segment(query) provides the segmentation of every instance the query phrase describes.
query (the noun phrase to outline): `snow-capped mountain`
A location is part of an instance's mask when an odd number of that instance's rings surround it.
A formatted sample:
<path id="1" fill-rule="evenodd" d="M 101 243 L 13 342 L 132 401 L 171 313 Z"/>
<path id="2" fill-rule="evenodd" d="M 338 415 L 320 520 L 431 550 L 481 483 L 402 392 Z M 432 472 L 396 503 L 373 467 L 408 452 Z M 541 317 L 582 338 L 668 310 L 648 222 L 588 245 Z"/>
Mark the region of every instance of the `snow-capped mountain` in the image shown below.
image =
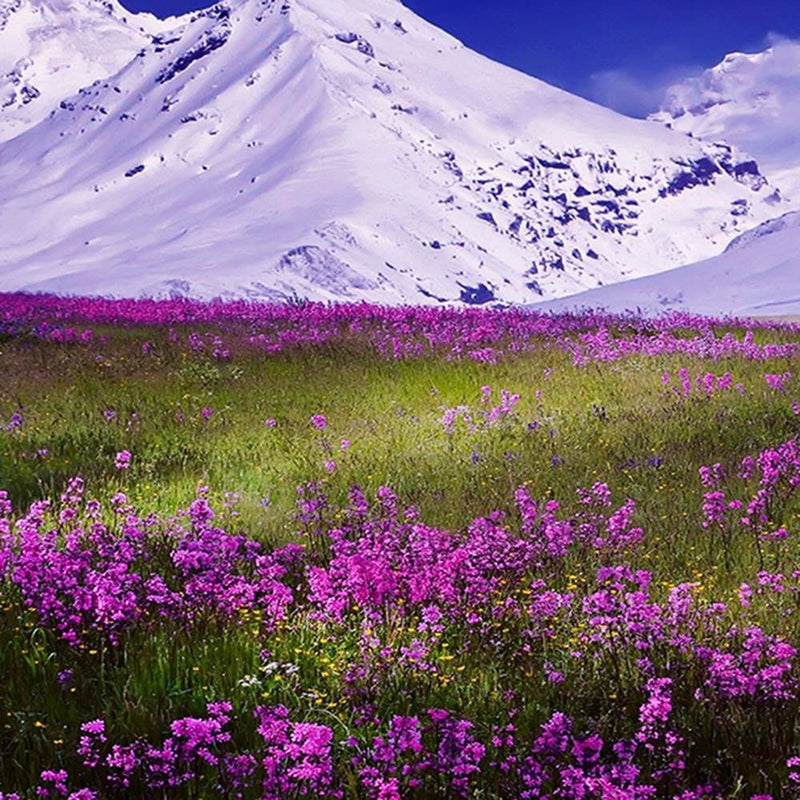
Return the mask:
<path id="1" fill-rule="evenodd" d="M 603 308 L 613 311 L 639 310 L 651 315 L 673 310 L 683 310 L 705 315 L 771 316 L 800 316 L 800 212 L 790 212 L 775 220 L 763 224 L 735 239 L 721 255 L 704 261 L 645 277 L 623 282 L 537 305 L 537 310 L 562 310 L 586 307 Z"/>
<path id="2" fill-rule="evenodd" d="M 676 130 L 692 134 L 707 141 L 725 141 L 741 148 L 757 159 L 760 166 L 796 207 L 800 207 L 800 42 L 781 40 L 762 52 L 753 54 L 735 53 L 729 55 L 718 65 L 669 89 L 661 110 L 650 118 L 668 124 Z"/>
<path id="3" fill-rule="evenodd" d="M 737 234 L 783 212 L 784 200 L 762 175 L 756 162 L 727 145 L 708 145 L 653 122 L 628 119 L 484 58 L 391 0 L 234 0 L 176 20 L 174 29 L 157 31 L 123 68 L 60 100 L 48 117 L 0 146 L 0 290 L 24 289 L 79 293 L 363 299 L 384 302 L 528 302 L 660 270 L 718 253 Z M 126 23 L 141 36 L 139 17 Z M 84 38 L 79 25 L 70 35 Z"/>
<path id="4" fill-rule="evenodd" d="M 148 14 L 131 14 L 113 0 L 0 0 L 0 141 L 13 137 L 42 120 L 64 98 L 95 81 L 115 73 L 152 42 L 153 35 L 175 24 L 175 20 L 163 22 Z"/>

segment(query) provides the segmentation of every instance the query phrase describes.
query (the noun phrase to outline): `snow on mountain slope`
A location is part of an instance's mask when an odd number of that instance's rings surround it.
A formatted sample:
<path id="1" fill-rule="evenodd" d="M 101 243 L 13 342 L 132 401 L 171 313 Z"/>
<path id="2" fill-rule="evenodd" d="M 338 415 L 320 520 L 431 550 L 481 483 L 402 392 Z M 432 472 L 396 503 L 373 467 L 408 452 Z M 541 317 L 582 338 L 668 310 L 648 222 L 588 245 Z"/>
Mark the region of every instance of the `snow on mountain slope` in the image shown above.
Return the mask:
<path id="1" fill-rule="evenodd" d="M 648 314 L 656 314 L 671 310 L 683 310 L 706 315 L 771 316 L 800 315 L 800 212 L 791 212 L 778 219 L 763 224 L 735 239 L 723 254 L 710 259 L 654 275 L 615 284 L 535 306 L 537 310 L 562 310 L 590 307 L 619 312 L 639 309 Z"/>
<path id="2" fill-rule="evenodd" d="M 0 0 L 0 141 L 5 141 L 42 120 L 62 99 L 97 80 L 115 73 L 131 60 L 137 52 L 151 43 L 153 34 L 176 23 L 159 20 L 148 14 L 131 14 L 112 0 Z"/>
<path id="3" fill-rule="evenodd" d="M 669 89 L 661 110 L 650 119 L 667 123 L 676 130 L 686 132 L 708 141 L 727 141 L 744 150 L 757 159 L 763 171 L 792 201 L 795 207 L 800 206 L 800 75 L 800 42 L 784 40 L 778 42 L 763 52 L 752 54 L 735 53 L 728 56 L 718 65 Z"/>
<path id="4" fill-rule="evenodd" d="M 755 241 L 783 230 L 798 227 L 800 226 L 800 211 L 794 211 L 786 213 L 779 217 L 767 221 L 739 235 L 729 243 L 724 252 L 728 252 L 736 250 L 749 245 Z"/>
<path id="5" fill-rule="evenodd" d="M 363 299 L 384 302 L 527 302 L 670 267 L 719 252 L 737 233 L 781 212 L 783 201 L 752 161 L 728 147 L 702 144 L 656 123 L 628 119 L 488 60 L 390 0 L 238 0 L 183 18 L 116 73 L 68 98 L 42 123 L 0 146 L 0 289 L 138 295 L 245 296 L 263 298 Z"/>

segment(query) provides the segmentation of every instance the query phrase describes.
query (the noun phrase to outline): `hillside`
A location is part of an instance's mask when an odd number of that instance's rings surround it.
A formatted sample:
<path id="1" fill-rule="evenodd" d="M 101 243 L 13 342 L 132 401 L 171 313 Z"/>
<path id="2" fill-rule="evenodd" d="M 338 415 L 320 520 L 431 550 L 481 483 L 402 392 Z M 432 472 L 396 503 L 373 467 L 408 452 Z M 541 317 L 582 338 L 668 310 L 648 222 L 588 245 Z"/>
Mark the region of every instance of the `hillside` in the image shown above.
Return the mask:
<path id="1" fill-rule="evenodd" d="M 0 289 L 126 295 L 367 300 L 383 302 L 530 302 L 669 268 L 718 253 L 735 235 L 781 212 L 785 205 L 752 159 L 725 145 L 706 145 L 655 123 L 626 118 L 481 57 L 392 0 L 355 0 L 345 5 L 318 0 L 242 0 L 173 20 L 173 30 L 146 34 L 150 39 L 123 68 L 63 99 L 44 120 L 0 145 L 0 218 Z M 87 7 L 69 6 L 86 24 L 59 26 L 83 48 L 98 32 L 91 0 L 69 0 Z M 137 17 L 129 19 L 132 45 L 144 36 Z M 30 14 L 29 0 L 20 0 L 5 29 L 20 15 Z M 47 0 L 47 13 L 64 17 L 68 12 Z M 114 26 L 124 25 L 122 13 L 113 12 Z"/>

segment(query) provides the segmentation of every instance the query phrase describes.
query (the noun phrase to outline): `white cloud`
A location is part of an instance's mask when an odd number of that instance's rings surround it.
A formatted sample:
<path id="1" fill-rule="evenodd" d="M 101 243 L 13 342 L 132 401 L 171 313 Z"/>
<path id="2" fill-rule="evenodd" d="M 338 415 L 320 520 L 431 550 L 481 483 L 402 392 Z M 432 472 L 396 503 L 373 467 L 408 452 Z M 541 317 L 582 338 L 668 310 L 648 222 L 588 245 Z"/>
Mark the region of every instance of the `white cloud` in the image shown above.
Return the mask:
<path id="1" fill-rule="evenodd" d="M 620 68 L 597 72 L 590 75 L 583 93 L 596 102 L 632 116 L 643 117 L 663 107 L 674 113 L 681 113 L 709 101 L 746 101 L 753 104 L 769 95 L 779 107 L 793 106 L 800 95 L 800 40 L 794 40 L 771 31 L 754 54 L 733 53 L 717 66 L 709 69 L 698 65 L 674 65 L 658 70 L 644 71 L 640 68 Z"/>
<path id="2" fill-rule="evenodd" d="M 649 72 L 622 68 L 597 72 L 590 75 L 585 93 L 589 99 L 625 114 L 636 117 L 645 117 L 659 108 L 669 87 L 701 72 L 704 68 L 694 65 L 675 65 L 659 71 Z"/>

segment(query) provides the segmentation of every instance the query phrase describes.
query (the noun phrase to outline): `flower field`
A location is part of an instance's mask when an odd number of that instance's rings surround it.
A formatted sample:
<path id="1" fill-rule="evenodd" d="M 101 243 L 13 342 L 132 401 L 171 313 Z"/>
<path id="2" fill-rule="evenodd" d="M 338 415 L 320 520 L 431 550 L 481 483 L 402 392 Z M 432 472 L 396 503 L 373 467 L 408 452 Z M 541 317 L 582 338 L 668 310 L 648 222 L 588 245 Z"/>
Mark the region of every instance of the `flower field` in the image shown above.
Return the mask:
<path id="1" fill-rule="evenodd" d="M 605 799 L 800 798 L 800 324 L 671 316 L 656 321 L 591 313 L 551 316 L 519 311 L 66 299 L 0 294 L 0 799 L 25 798 L 560 798 Z"/>

